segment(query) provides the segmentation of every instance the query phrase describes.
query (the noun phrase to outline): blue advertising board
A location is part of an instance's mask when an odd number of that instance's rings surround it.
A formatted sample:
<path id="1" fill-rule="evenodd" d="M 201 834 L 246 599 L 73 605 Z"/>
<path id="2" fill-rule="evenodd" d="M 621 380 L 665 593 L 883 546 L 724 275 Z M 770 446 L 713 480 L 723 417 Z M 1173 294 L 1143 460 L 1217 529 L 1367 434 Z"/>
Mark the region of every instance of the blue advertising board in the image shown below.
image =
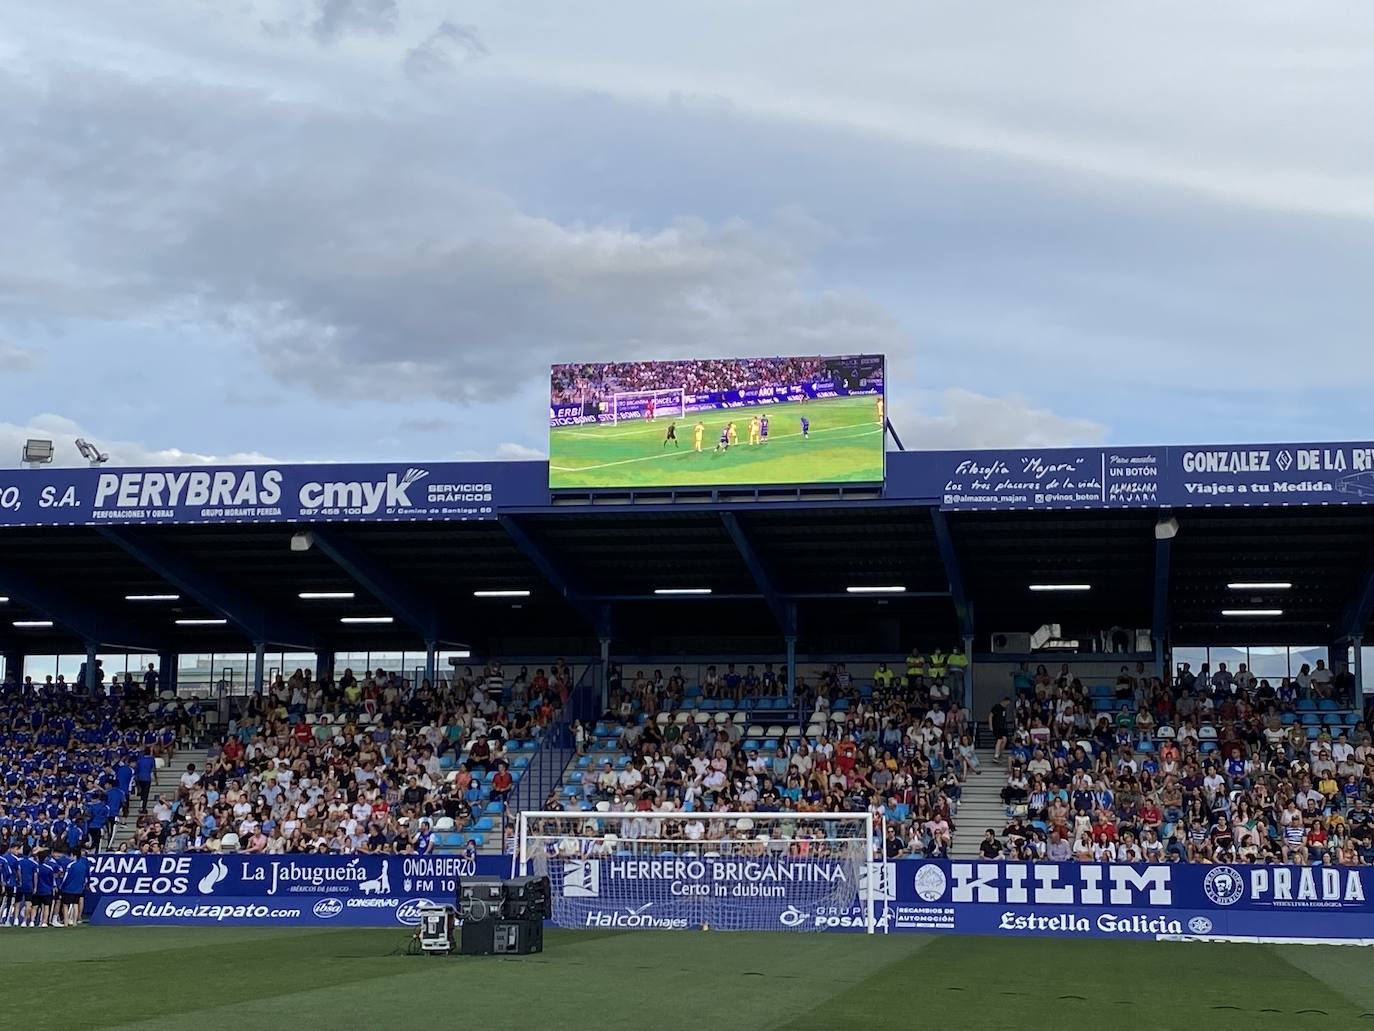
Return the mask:
<path id="1" fill-rule="evenodd" d="M 132 853 L 100 855 L 95 860 L 87 895 L 87 911 L 95 924 L 257 924 L 397 927 L 418 925 L 418 907 L 429 902 L 453 904 L 461 877 L 510 875 L 510 860 L 508 856 L 414 855 L 311 855 L 185 854 L 151 855 Z"/>
<path id="2" fill-rule="evenodd" d="M 1246 939 L 1374 944 L 1374 869 L 1330 866 L 1030 863 L 972 860 L 904 860 L 874 865 L 877 930 L 884 932 L 1169 939 Z M 509 856 L 158 855 L 118 854 L 97 856 L 87 901 L 92 922 L 102 924 L 187 924 L 415 926 L 422 903 L 453 901 L 461 877 L 509 875 Z M 551 858 L 555 923 L 578 928 L 670 929 L 729 928 L 857 932 L 866 928 L 866 910 L 860 902 L 868 871 L 833 859 L 664 857 Z"/>
<path id="3" fill-rule="evenodd" d="M 549 507 L 547 462 L 486 462 L 164 467 L 137 469 L 0 470 L 0 526 L 444 521 L 495 519 L 501 510 Z M 1374 504 L 1374 442 L 1124 448 L 1093 448 L 904 452 L 887 455 L 885 498 L 958 510 L 1015 511 L 1181 507 Z M 728 406 L 767 403 L 763 398 L 743 397 L 717 402 Z"/>
<path id="4" fill-rule="evenodd" d="M 1018 510 L 1360 504 L 1374 504 L 1374 442 L 1157 447 L 1153 448 L 1088 448 L 914 452 L 888 456 L 888 496 L 919 498 L 949 510 Z"/>
<path id="5" fill-rule="evenodd" d="M 471 463 L 207 466 L 173 468 L 0 470 L 0 525 L 96 525 L 358 521 L 446 520 L 495 519 L 498 507 L 546 504 L 545 467 L 534 463 Z"/>

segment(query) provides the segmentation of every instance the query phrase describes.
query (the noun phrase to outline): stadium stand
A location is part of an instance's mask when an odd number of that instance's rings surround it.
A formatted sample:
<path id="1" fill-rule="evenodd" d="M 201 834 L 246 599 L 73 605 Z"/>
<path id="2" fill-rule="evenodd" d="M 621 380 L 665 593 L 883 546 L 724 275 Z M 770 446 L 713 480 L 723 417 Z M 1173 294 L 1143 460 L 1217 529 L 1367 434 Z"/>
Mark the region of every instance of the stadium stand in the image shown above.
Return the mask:
<path id="1" fill-rule="evenodd" d="M 1354 707 L 1353 681 L 1347 673 L 1333 674 L 1321 663 L 1275 685 L 1244 668 L 1191 671 L 1187 663 L 1170 683 L 1123 667 L 1115 682 L 1085 685 L 1066 670 L 1053 678 L 1043 669 L 1018 683 L 1006 786 L 1001 791 L 1008 821 L 999 835 L 989 828 L 979 849 L 986 857 L 1097 861 L 1277 862 L 1364 865 L 1374 860 L 1374 753 L 1366 713 Z"/>
<path id="2" fill-rule="evenodd" d="M 100 689 L 94 700 L 63 685 L 6 684 L 0 695 L 0 772 L 6 789 L 0 811 L 0 838 L 36 848 L 68 849 L 84 842 L 140 851 L 351 852 L 429 852 L 502 847 L 506 808 L 572 687 L 572 672 L 560 660 L 534 669 L 522 668 L 509 678 L 497 661 L 431 685 L 379 669 L 360 677 L 345 669 L 336 681 L 302 669 L 243 700 L 230 722 L 194 752 L 181 747 L 210 732 L 198 702 L 161 701 L 139 688 Z M 117 818 L 133 794 L 132 820 L 122 827 Z M 139 805 L 140 785 L 147 782 L 147 807 Z"/>
<path id="3" fill-rule="evenodd" d="M 610 708 L 595 725 L 578 728 L 578 751 L 564 775 L 556 809 L 576 810 L 815 812 L 869 810 L 886 818 L 886 855 L 1107 861 L 1274 862 L 1362 865 L 1374 860 L 1374 747 L 1347 675 L 1314 670 L 1274 685 L 1244 670 L 1186 671 L 1176 684 L 1123 667 L 1115 682 L 1081 682 L 1065 664 L 1052 676 L 1045 667 L 1017 676 L 1005 758 L 997 764 L 989 747 L 992 721 L 976 725 L 939 678 L 926 679 L 929 660 L 915 655 L 909 680 L 880 667 L 872 681 L 858 683 L 837 665 L 823 673 L 814 689 L 798 682 L 797 702 L 780 693 L 776 676 L 721 662 L 689 686 L 680 671 L 641 673 L 612 692 Z"/>
<path id="4" fill-rule="evenodd" d="M 860 683 L 839 663 L 823 671 L 813 686 L 800 677 L 793 695 L 772 668 L 723 662 L 706 667 L 699 683 L 688 685 L 679 668 L 670 675 L 638 671 L 628 685 L 614 672 L 609 709 L 593 727 L 580 729 L 578 754 L 566 772 L 559 796 L 560 808 L 590 810 L 794 812 L 798 813 L 872 811 L 888 818 L 887 855 L 948 856 L 963 785 L 979 768 L 967 711 L 951 698 L 943 676 L 927 684 L 923 675 L 897 677 L 883 663 L 874 679 Z"/>
<path id="5" fill-rule="evenodd" d="M 30 678 L 22 683 L 10 679 L 0 686 L 0 783 L 0 844 L 18 843 L 33 848 L 59 848 L 63 851 L 110 842 L 121 815 L 139 801 L 141 784 L 152 784 L 155 771 L 174 755 L 178 744 L 189 739 L 201 715 L 197 702 L 161 702 L 128 680 L 93 698 L 73 691 L 67 684 L 50 680 L 36 685 Z"/>

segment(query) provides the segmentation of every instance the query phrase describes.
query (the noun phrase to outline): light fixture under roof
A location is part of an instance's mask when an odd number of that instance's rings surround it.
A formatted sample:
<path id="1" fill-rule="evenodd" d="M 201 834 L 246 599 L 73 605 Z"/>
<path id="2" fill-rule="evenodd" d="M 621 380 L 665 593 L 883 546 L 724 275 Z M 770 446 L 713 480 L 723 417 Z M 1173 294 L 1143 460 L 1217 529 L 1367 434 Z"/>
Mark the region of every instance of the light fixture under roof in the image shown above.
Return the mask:
<path id="1" fill-rule="evenodd" d="M 712 593 L 712 588 L 660 588 L 654 590 L 653 594 L 662 596 L 681 595 L 708 595 Z"/>
<path id="2" fill-rule="evenodd" d="M 474 597 L 481 598 L 493 598 L 526 597 L 530 596 L 531 591 L 527 589 L 494 589 L 490 590 L 475 590 L 472 592 Z"/>
<path id="3" fill-rule="evenodd" d="M 12 626 L 19 629 L 41 629 L 50 628 L 54 626 L 53 620 L 17 620 L 12 622 Z"/>
<path id="4" fill-rule="evenodd" d="M 227 625 L 227 618 L 208 618 L 180 618 L 175 620 L 175 624 L 181 626 L 216 626 Z"/>
<path id="5" fill-rule="evenodd" d="M 1221 614 L 1225 617 L 1233 617 L 1237 618 L 1252 617 L 1280 617 L 1284 614 L 1284 610 L 1280 609 L 1223 609 Z"/>
<path id="6" fill-rule="evenodd" d="M 1029 590 L 1035 592 L 1086 592 L 1092 589 L 1091 584 L 1081 583 L 1056 583 L 1029 584 Z"/>
<path id="7" fill-rule="evenodd" d="M 8 604 L 10 599 L 6 596 L 0 596 L 0 604 Z"/>
<path id="8" fill-rule="evenodd" d="M 124 596 L 126 601 L 135 602 L 170 602 L 180 600 L 180 594 L 128 594 Z"/>
<path id="9" fill-rule="evenodd" d="M 298 593 L 298 597 L 303 600 L 350 600 L 355 598 L 355 592 L 349 591 L 304 591 Z"/>
<path id="10" fill-rule="evenodd" d="M 1263 582 L 1259 581 L 1242 581 L 1228 583 L 1227 588 L 1231 590 L 1257 590 L 1261 591 L 1268 590 L 1289 590 L 1294 585 L 1290 582 L 1282 581 Z"/>
<path id="11" fill-rule="evenodd" d="M 344 624 L 390 624 L 394 622 L 394 618 L 390 616 L 353 616 L 349 617 L 341 617 L 340 622 Z"/>
<path id="12" fill-rule="evenodd" d="M 856 585 L 845 588 L 848 594 L 896 594 L 905 592 L 907 587 L 899 585 Z"/>

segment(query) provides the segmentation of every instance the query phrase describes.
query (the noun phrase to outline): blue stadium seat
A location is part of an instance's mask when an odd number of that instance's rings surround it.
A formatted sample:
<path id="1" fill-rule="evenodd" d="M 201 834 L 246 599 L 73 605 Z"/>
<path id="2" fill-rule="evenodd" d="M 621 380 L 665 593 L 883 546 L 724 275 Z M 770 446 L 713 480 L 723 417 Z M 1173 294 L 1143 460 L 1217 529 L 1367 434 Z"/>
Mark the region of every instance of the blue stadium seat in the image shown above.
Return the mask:
<path id="1" fill-rule="evenodd" d="M 1285 712 L 1280 715 L 1281 726 L 1289 726 L 1297 722 L 1298 717 L 1293 713 L 1289 712 Z"/>
<path id="2" fill-rule="evenodd" d="M 492 831 L 495 827 L 495 823 L 492 817 L 483 817 L 472 824 L 470 830 L 475 831 Z"/>
<path id="3" fill-rule="evenodd" d="M 1311 711 L 1315 711 L 1317 707 L 1314 701 L 1310 699 L 1302 699 L 1297 702 L 1295 708 L 1300 712 Z"/>
<path id="4" fill-rule="evenodd" d="M 1323 698 L 1318 700 L 1317 705 L 1319 710 L 1324 711 L 1334 711 L 1338 709 L 1338 704 L 1335 700 Z"/>
<path id="5" fill-rule="evenodd" d="M 1307 726 L 1306 729 L 1307 736 L 1309 740 L 1316 740 L 1320 735 L 1320 728 L 1317 726 Z"/>
<path id="6" fill-rule="evenodd" d="M 1361 714 L 1357 712 L 1351 712 L 1346 714 L 1344 721 L 1347 726 L 1354 726 L 1363 720 Z"/>

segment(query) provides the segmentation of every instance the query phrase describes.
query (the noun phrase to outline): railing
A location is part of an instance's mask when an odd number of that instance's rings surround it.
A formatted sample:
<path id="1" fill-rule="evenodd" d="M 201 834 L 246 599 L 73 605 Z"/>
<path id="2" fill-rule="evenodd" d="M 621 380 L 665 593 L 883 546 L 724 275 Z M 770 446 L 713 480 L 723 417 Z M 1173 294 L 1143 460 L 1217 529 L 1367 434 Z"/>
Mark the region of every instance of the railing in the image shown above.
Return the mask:
<path id="1" fill-rule="evenodd" d="M 514 804 L 507 806 L 503 813 L 503 839 L 506 824 L 513 822 L 520 811 L 544 809 L 547 797 L 561 783 L 565 771 L 575 754 L 575 744 L 572 726 L 576 720 L 589 725 L 599 716 L 601 703 L 601 678 L 598 667 L 588 666 L 583 671 L 567 702 L 544 733 L 537 751 L 516 790 Z"/>

